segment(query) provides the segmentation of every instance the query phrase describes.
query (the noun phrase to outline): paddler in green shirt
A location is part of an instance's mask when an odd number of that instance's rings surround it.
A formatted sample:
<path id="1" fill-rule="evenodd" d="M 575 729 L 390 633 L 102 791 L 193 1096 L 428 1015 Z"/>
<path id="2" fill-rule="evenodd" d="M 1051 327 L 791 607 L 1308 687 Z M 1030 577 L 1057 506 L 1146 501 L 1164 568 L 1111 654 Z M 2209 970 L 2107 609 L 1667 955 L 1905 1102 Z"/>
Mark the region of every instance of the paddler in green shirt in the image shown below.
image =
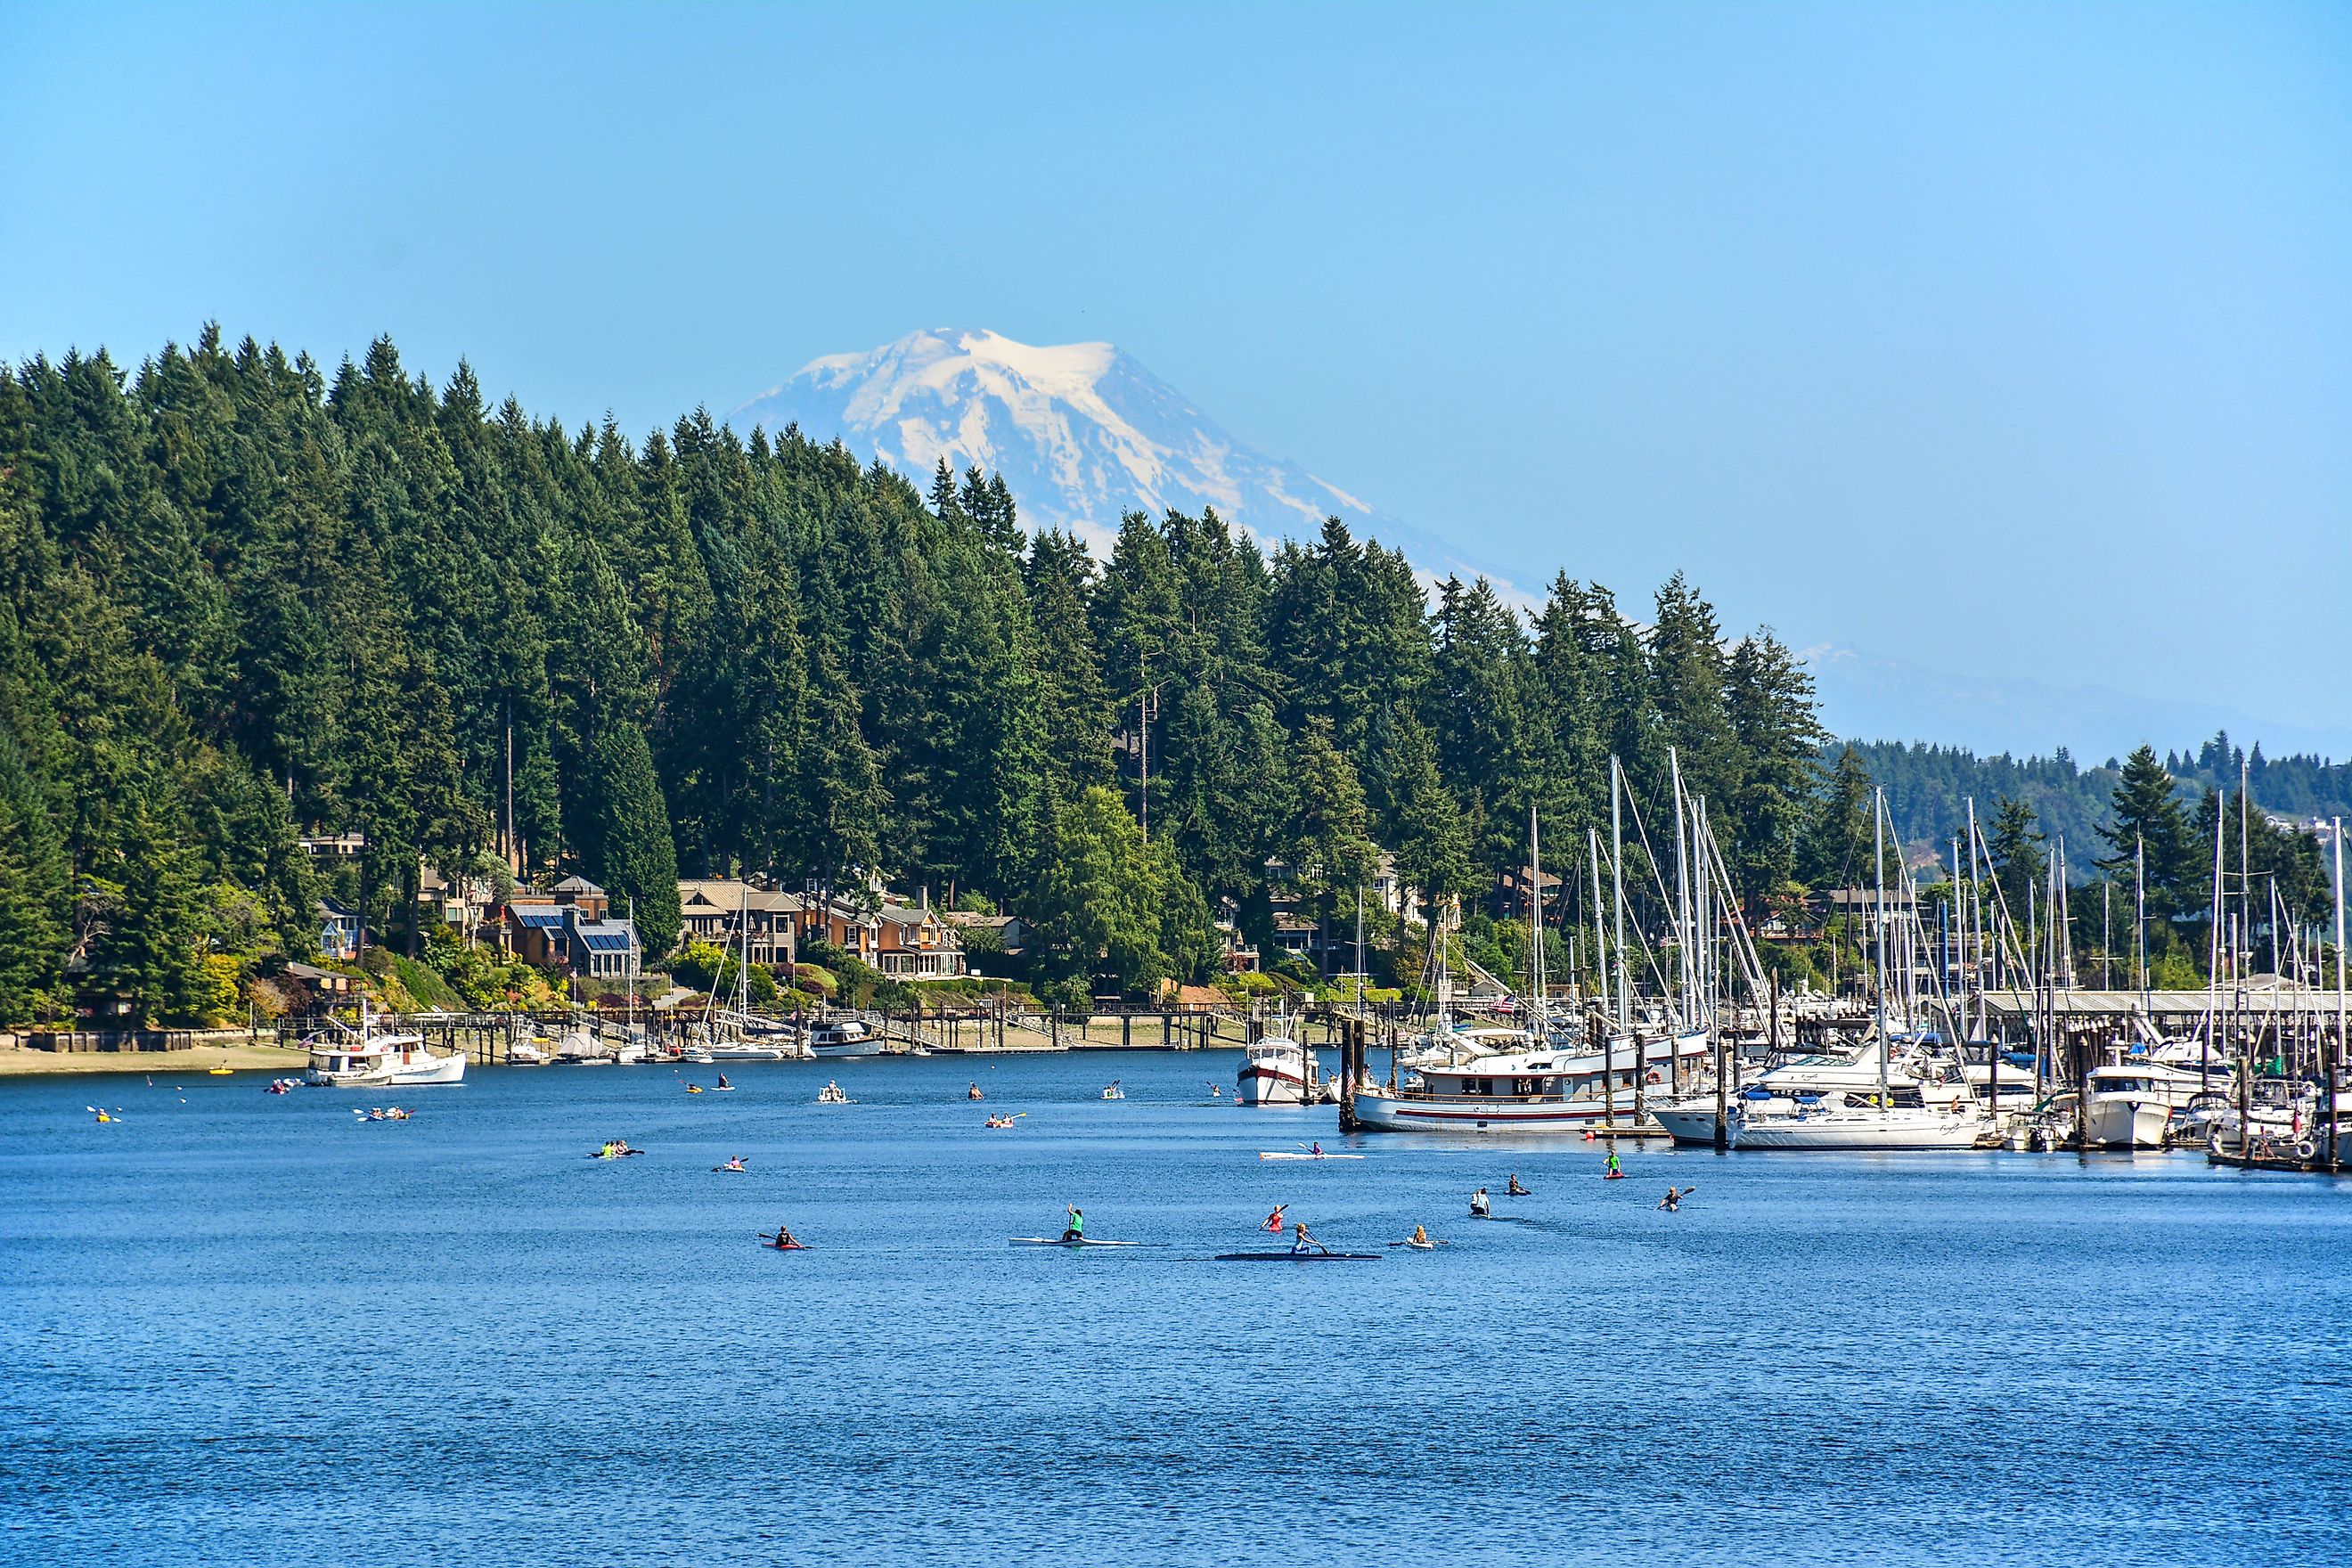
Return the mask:
<path id="1" fill-rule="evenodd" d="M 1065 1243 L 1074 1243 L 1082 1242 L 1084 1238 L 1084 1217 L 1081 1210 L 1071 1205 L 1067 1209 L 1067 1225 L 1060 1239 Z"/>

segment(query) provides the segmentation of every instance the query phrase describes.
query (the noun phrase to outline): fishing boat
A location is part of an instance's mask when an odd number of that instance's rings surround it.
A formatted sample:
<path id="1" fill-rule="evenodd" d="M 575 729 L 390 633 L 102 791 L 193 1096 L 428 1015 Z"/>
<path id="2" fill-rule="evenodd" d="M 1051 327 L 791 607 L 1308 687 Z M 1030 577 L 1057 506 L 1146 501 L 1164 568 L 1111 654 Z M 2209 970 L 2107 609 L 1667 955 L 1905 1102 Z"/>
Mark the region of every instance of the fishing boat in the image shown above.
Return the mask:
<path id="1" fill-rule="evenodd" d="M 1245 1106 L 1303 1106 L 1314 1103 L 1320 1095 L 1319 1062 L 1314 1051 L 1282 1034 L 1264 1037 L 1249 1046 L 1236 1077 L 1236 1100 Z"/>
<path id="2" fill-rule="evenodd" d="M 309 1066 L 304 1075 L 305 1083 L 314 1087 L 414 1087 L 460 1083 L 467 1062 L 461 1052 L 436 1053 L 428 1049 L 421 1035 L 394 1033 L 379 1029 L 373 1010 L 362 1000 L 358 1027 L 331 1021 L 331 1033 L 315 1036 L 308 1042 Z"/>

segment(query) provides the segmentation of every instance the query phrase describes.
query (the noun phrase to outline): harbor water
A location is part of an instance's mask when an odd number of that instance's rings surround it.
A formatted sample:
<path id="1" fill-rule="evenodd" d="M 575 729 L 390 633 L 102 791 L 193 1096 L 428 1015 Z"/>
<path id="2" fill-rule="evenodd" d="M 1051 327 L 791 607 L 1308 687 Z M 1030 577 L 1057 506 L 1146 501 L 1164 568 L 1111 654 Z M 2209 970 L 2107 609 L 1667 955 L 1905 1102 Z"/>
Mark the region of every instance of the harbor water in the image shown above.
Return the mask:
<path id="1" fill-rule="evenodd" d="M 260 1076 L 0 1080 L 0 1561 L 29 1563 L 2352 1563 L 2352 1183 L 2213 1171 L 2194 1155 L 1755 1155 L 1627 1149 L 1628 1181 L 1602 1182 L 1598 1144 L 1339 1139 L 1335 1111 L 1235 1109 L 1230 1051 L 730 1065 L 731 1093 L 685 1093 L 715 1068 L 476 1068 L 461 1087 L 405 1091 L 412 1121 L 361 1122 L 365 1092 L 263 1093 Z M 1212 1258 L 1276 1244 L 1254 1226 L 1278 1203 L 1335 1248 L 1381 1253 L 1380 1263 L 1240 1266 Z M 1146 1243 L 1130 1250 L 1013 1249 L 1008 1237 L 1057 1235 L 1073 1202 L 1094 1237 Z M 1316 1163 L 1256 1158 L 1315 1141 L 1367 1157 Z M 1389 1248 L 1419 1223 L 1453 1245 L 1424 1254 Z M 811 1248 L 780 1254 L 755 1240 L 782 1220 Z M 614 1136 L 648 1151 L 633 1160 L 583 1158 Z M 1697 1189 L 1676 1214 L 1654 1206 L 1669 1184 Z M 813 1103 L 835 1077 L 856 1103 Z M 1496 1218 L 1465 1216 L 1483 1184 Z"/>

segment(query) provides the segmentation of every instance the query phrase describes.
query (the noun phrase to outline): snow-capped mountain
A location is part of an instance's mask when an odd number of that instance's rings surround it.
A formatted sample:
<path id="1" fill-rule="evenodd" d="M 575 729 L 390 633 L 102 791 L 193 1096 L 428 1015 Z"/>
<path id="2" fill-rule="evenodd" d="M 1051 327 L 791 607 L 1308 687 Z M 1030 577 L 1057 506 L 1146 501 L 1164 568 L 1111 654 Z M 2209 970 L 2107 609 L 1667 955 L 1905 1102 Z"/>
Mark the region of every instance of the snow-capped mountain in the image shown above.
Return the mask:
<path id="1" fill-rule="evenodd" d="M 814 440 L 839 437 L 863 458 L 878 458 L 927 488 L 939 460 L 1003 474 L 1030 530 L 1056 524 L 1077 533 L 1102 555 L 1128 511 L 1198 513 L 1205 506 L 1264 541 L 1317 536 L 1326 517 L 1339 516 L 1355 534 L 1403 549 L 1423 572 L 1475 575 L 1480 569 L 1442 541 L 1377 510 L 1291 462 L 1267 457 L 1241 443 L 1186 397 L 1108 342 L 1033 347 L 988 331 L 922 330 L 878 349 L 815 359 L 782 384 L 732 411 L 731 424 L 776 431 L 793 422 Z"/>

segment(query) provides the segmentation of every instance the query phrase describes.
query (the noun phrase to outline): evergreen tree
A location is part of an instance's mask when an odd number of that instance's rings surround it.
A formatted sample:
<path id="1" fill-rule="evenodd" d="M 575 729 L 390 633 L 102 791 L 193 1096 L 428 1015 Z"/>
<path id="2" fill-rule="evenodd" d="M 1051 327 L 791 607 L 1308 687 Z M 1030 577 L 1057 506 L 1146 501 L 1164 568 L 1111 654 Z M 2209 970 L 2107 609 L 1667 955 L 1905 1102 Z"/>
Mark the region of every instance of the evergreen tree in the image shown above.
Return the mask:
<path id="1" fill-rule="evenodd" d="M 2151 918 L 2163 919 L 2198 908 L 2187 899 L 2189 889 L 2198 879 L 2200 855 L 2172 777 L 2157 760 L 2153 748 L 2143 744 L 2126 759 L 2112 797 L 2113 822 L 2097 829 L 2111 852 L 2095 863 L 2129 887 L 2144 863 L 2147 908 Z"/>
<path id="2" fill-rule="evenodd" d="M 2043 901 L 2043 887 L 2049 861 L 2042 848 L 2047 836 L 2038 829 L 2036 815 L 2029 803 L 2004 796 L 1998 803 L 1988 844 L 2000 896 L 2020 934 L 2028 931 L 2031 912 Z"/>
<path id="3" fill-rule="evenodd" d="M 589 747 L 587 775 L 583 781 L 586 840 L 580 846 L 583 870 L 605 888 L 615 908 L 633 907 L 643 943 L 648 952 L 666 952 L 676 941 L 680 924 L 677 860 L 669 819 L 646 736 L 633 721 L 616 718 L 604 724 Z"/>
<path id="4" fill-rule="evenodd" d="M 0 1022 L 33 1021 L 44 1016 L 66 960 L 68 933 L 68 878 L 63 845 L 49 819 L 48 808 L 13 736 L 0 728 Z"/>

